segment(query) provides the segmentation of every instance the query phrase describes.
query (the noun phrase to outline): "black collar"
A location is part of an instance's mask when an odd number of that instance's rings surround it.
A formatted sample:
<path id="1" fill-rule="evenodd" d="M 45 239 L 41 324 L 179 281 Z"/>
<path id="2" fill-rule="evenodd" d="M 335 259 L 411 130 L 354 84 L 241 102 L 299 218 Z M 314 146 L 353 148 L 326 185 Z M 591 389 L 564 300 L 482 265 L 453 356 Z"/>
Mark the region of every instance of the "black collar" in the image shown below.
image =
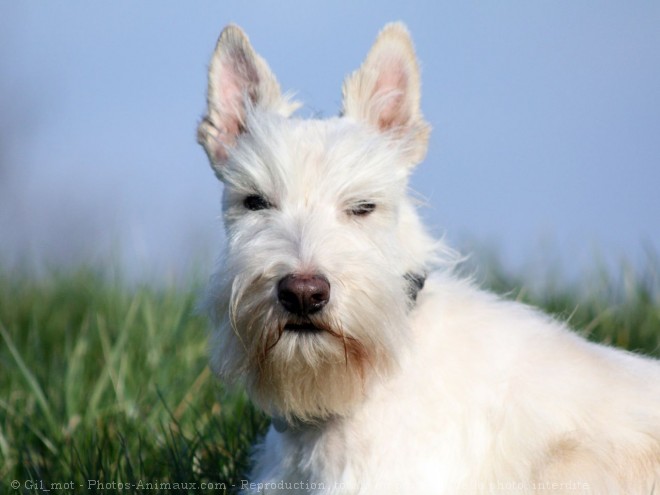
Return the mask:
<path id="1" fill-rule="evenodd" d="M 424 287 L 426 278 L 426 274 L 421 274 L 409 272 L 404 275 L 404 279 L 408 282 L 407 293 L 413 305 L 416 301 L 418 294 Z"/>

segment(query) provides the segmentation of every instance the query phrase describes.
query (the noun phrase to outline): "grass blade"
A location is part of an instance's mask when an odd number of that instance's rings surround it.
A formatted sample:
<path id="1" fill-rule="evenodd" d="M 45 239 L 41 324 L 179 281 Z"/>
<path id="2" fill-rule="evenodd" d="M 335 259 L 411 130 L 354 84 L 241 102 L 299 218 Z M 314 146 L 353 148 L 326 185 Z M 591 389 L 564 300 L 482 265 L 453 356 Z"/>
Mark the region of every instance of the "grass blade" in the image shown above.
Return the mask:
<path id="1" fill-rule="evenodd" d="M 30 370 L 22 358 L 12 339 L 2 323 L 0 323 L 0 334 L 5 342 L 21 373 L 28 385 L 48 423 L 51 432 L 59 436 L 59 431 L 56 422 L 52 413 L 51 407 L 38 381 L 34 375 Z"/>

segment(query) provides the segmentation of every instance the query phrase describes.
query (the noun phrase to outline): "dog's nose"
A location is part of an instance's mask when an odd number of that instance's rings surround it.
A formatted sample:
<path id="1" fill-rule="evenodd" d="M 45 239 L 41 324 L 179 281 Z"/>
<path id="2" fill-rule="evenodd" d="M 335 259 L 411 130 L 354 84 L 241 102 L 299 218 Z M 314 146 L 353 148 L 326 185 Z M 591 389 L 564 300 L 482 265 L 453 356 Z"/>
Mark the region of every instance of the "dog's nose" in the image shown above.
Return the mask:
<path id="1" fill-rule="evenodd" d="M 328 303 L 330 296 L 330 284 L 326 278 L 320 275 L 299 275 L 289 274 L 280 280 L 278 284 L 278 299 L 282 306 L 289 312 L 299 316 L 306 316 L 318 312 Z"/>

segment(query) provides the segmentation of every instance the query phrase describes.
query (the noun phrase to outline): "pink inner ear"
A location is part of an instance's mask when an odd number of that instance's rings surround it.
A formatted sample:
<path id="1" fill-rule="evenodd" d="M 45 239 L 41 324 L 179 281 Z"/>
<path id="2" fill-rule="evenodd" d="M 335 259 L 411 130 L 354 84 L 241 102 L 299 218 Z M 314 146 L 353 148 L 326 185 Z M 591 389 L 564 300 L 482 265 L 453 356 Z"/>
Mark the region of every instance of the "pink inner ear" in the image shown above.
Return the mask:
<path id="1" fill-rule="evenodd" d="M 215 163 L 221 162 L 227 158 L 227 150 L 235 144 L 236 139 L 242 130 L 245 110 L 243 101 L 245 92 L 243 81 L 232 59 L 228 57 L 221 61 L 219 74 L 214 83 L 213 89 L 209 103 L 210 114 L 200 126 L 207 152 Z"/>
<path id="2" fill-rule="evenodd" d="M 233 134 L 235 138 L 243 126 L 245 115 L 245 97 L 250 98 L 255 104 L 256 96 L 256 89 L 258 85 L 258 75 L 254 66 L 242 51 L 234 51 L 222 65 L 221 78 L 218 96 L 219 100 L 222 120 L 227 133 Z"/>
<path id="3" fill-rule="evenodd" d="M 403 64 L 392 61 L 389 65 L 383 69 L 376 83 L 373 96 L 373 100 L 376 112 L 378 125 L 381 130 L 388 130 L 392 128 L 406 124 L 410 117 L 410 112 L 406 105 L 406 93 L 408 89 L 408 74 L 403 68 Z"/>
<path id="4" fill-rule="evenodd" d="M 243 121 L 241 98 L 241 89 L 234 79 L 228 76 L 223 81 L 218 95 L 220 103 L 219 107 L 220 111 L 220 116 L 219 127 L 226 133 L 231 135 L 238 131 L 239 122 Z"/>

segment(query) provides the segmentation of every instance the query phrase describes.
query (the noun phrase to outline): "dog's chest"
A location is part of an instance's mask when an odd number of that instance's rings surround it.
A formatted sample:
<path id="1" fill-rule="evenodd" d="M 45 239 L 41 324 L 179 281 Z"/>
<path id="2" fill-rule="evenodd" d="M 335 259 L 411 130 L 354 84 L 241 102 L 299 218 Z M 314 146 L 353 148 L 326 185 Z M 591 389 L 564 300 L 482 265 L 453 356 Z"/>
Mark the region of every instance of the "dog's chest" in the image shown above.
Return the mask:
<path id="1" fill-rule="evenodd" d="M 470 475 L 465 469 L 477 467 L 474 451 L 479 438 L 472 438 L 468 444 L 450 420 L 423 418 L 403 402 L 395 401 L 386 404 L 374 399 L 365 410 L 351 418 L 320 428 L 291 428 L 281 433 L 271 429 L 262 448 L 254 479 L 264 483 L 273 483 L 266 493 L 360 494 L 406 493 L 412 489 L 425 489 L 425 493 L 457 493 Z"/>

